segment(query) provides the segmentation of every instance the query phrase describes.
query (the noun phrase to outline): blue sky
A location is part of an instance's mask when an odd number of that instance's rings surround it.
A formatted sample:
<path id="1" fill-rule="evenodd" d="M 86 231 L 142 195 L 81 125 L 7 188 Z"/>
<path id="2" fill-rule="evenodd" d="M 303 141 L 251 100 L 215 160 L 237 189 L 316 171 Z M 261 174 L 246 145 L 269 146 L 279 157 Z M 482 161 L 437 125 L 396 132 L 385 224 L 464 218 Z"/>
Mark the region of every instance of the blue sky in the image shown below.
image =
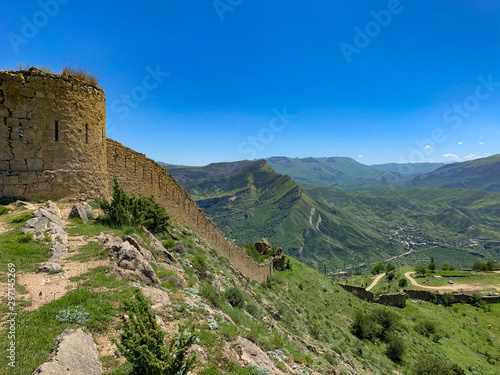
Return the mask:
<path id="1" fill-rule="evenodd" d="M 49 67 L 58 72 L 65 64 L 82 65 L 96 73 L 107 96 L 108 136 L 157 160 L 175 164 L 204 165 L 213 162 L 280 156 L 298 157 L 347 156 L 365 164 L 392 162 L 459 161 L 499 153 L 500 125 L 500 1 L 487 0 L 313 1 L 212 0 L 120 1 L 41 0 L 3 3 L 0 7 L 0 69 L 15 69 L 18 63 Z"/>

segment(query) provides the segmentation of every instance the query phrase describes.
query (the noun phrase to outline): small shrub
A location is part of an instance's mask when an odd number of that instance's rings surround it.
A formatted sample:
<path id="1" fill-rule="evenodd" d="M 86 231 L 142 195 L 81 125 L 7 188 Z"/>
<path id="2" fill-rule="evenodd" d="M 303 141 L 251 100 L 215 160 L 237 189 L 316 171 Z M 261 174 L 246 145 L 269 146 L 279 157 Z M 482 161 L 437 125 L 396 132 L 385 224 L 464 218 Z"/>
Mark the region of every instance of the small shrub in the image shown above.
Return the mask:
<path id="1" fill-rule="evenodd" d="M 388 346 L 387 344 L 386 355 L 392 360 L 396 362 L 400 360 L 402 355 L 404 351 L 404 342 L 402 338 L 394 334 L 392 334 L 387 337 Z"/>
<path id="2" fill-rule="evenodd" d="M 21 234 L 17 236 L 17 241 L 23 243 L 27 243 L 33 240 L 34 235 L 32 234 L 34 233 L 27 233 L 25 234 Z"/>
<path id="3" fill-rule="evenodd" d="M 96 217 L 95 216 L 94 212 L 90 210 L 86 210 L 86 214 L 88 219 L 91 220 L 92 220 Z"/>
<path id="4" fill-rule="evenodd" d="M 426 337 L 429 337 L 438 331 L 435 323 L 430 321 L 425 320 L 421 320 L 416 324 L 415 329 L 416 332 Z"/>
<path id="5" fill-rule="evenodd" d="M 137 232 L 137 229 L 135 227 L 131 226 L 126 226 L 128 227 L 124 228 L 124 233 L 125 235 L 129 235 L 133 234 Z"/>
<path id="6" fill-rule="evenodd" d="M 195 256 L 192 262 L 192 264 L 194 268 L 198 274 L 201 279 L 202 279 L 206 278 L 208 269 L 208 267 L 206 263 L 204 258 L 200 255 L 196 255 L 198 256 Z"/>
<path id="7" fill-rule="evenodd" d="M 443 296 L 443 302 L 444 306 L 451 306 L 454 301 L 454 296 L 450 293 L 445 293 Z"/>
<path id="8" fill-rule="evenodd" d="M 134 374 L 154 375 L 159 374 L 178 374 L 185 375 L 194 368 L 195 356 L 188 356 L 188 349 L 196 342 L 196 337 L 191 330 L 186 330 L 185 327 L 180 326 L 175 338 L 167 345 L 164 340 L 164 333 L 156 322 L 156 318 L 149 303 L 138 289 L 133 298 L 124 302 L 124 309 L 129 318 L 122 315 L 123 332 L 120 342 L 116 343 L 118 348 L 123 355 L 132 365 Z"/>
<path id="9" fill-rule="evenodd" d="M 74 323 L 83 325 L 87 324 L 89 320 L 89 313 L 85 312 L 81 306 L 78 306 L 73 309 L 66 309 L 60 310 L 55 319 L 61 322 Z"/>
<path id="10" fill-rule="evenodd" d="M 253 302 L 248 302 L 245 307 L 245 310 L 253 316 L 257 318 L 260 318 L 260 311 L 257 305 Z"/>
<path id="11" fill-rule="evenodd" d="M 6 207 L 0 206 L 0 215 L 2 215 L 8 213 L 10 210 Z"/>
<path id="12" fill-rule="evenodd" d="M 213 286 L 210 284 L 206 283 L 202 283 L 200 287 L 200 295 L 209 301 L 210 304 L 214 307 L 219 308 L 220 306 L 220 294 L 218 290 Z"/>
<path id="13" fill-rule="evenodd" d="M 226 291 L 225 296 L 227 300 L 231 305 L 231 306 L 239 308 L 243 308 L 245 301 L 245 297 L 243 291 L 242 292 L 240 288 L 232 287 Z"/>
<path id="14" fill-rule="evenodd" d="M 167 249 L 172 248 L 176 246 L 176 242 L 172 239 L 167 239 L 162 242 L 163 246 Z"/>
<path id="15" fill-rule="evenodd" d="M 405 278 L 401 278 L 398 283 L 399 287 L 403 288 L 407 287 L 408 280 Z"/>

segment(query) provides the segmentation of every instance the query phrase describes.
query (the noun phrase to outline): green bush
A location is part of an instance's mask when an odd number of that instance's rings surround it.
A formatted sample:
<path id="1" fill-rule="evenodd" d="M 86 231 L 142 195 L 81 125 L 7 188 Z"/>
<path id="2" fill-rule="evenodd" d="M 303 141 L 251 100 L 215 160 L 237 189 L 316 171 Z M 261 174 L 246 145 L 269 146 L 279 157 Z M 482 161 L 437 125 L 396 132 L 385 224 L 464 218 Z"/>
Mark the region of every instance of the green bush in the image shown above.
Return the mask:
<path id="1" fill-rule="evenodd" d="M 389 334 L 387 338 L 387 344 L 386 353 L 388 357 L 392 360 L 396 362 L 400 360 L 405 348 L 403 339 L 397 335 L 393 334 Z"/>
<path id="2" fill-rule="evenodd" d="M 148 302 L 138 289 L 133 298 L 124 302 L 124 309 L 128 317 L 122 316 L 123 333 L 120 342 L 116 343 L 118 348 L 123 355 L 133 366 L 133 374 L 151 375 L 168 374 L 180 374 L 185 375 L 194 368 L 195 358 L 187 353 L 191 345 L 195 343 L 196 337 L 191 330 L 187 330 L 180 325 L 176 336 L 167 346 L 164 340 L 164 333 L 156 322 L 156 318 Z"/>
<path id="3" fill-rule="evenodd" d="M 457 365 L 449 363 L 446 359 L 445 359 L 432 354 L 425 356 L 425 360 L 421 360 L 416 362 L 413 368 L 413 372 L 417 375 L 465 375 L 465 371 Z"/>
<path id="4" fill-rule="evenodd" d="M 260 318 L 260 311 L 257 305 L 253 302 L 248 302 L 245 307 L 245 310 L 253 316 L 257 318 Z"/>
<path id="5" fill-rule="evenodd" d="M 10 210 L 6 207 L 0 206 L 0 215 L 2 215 L 8 213 Z"/>
<path id="6" fill-rule="evenodd" d="M 408 280 L 404 277 L 398 280 L 400 281 L 398 283 L 399 287 L 404 288 L 407 286 L 408 282 Z"/>
<path id="7" fill-rule="evenodd" d="M 192 264 L 198 275 L 199 275 L 200 279 L 205 279 L 207 275 L 208 270 L 208 266 L 205 261 L 205 260 L 202 255 L 199 255 L 195 256 L 192 262 Z"/>
<path id="8" fill-rule="evenodd" d="M 218 290 L 213 286 L 207 283 L 202 283 L 200 287 L 200 295 L 209 301 L 209 302 L 213 307 L 218 308 L 220 307 L 220 294 Z"/>
<path id="9" fill-rule="evenodd" d="M 234 287 L 232 287 L 226 291 L 225 296 L 227 300 L 231 305 L 231 306 L 239 308 L 243 308 L 245 301 L 245 297 L 243 291 L 238 288 Z"/>
<path id="10" fill-rule="evenodd" d="M 435 323 L 430 321 L 425 320 L 421 320 L 416 324 L 415 329 L 416 332 L 426 337 L 429 337 L 438 331 Z"/>
<path id="11" fill-rule="evenodd" d="M 33 233 L 27 233 L 25 234 L 21 234 L 17 236 L 17 241 L 22 243 L 26 243 L 32 241 L 34 237 Z"/>
<path id="12" fill-rule="evenodd" d="M 169 217 L 166 212 L 164 207 L 155 201 L 154 196 L 148 197 L 141 196 L 139 197 L 130 197 L 119 184 L 115 176 L 114 181 L 112 200 L 110 204 L 104 199 L 100 199 L 98 202 L 105 215 L 102 220 L 111 226 L 120 228 L 130 226 L 138 227 L 143 226 L 150 231 L 154 233 L 160 233 L 167 230 Z"/>
<path id="13" fill-rule="evenodd" d="M 86 210 L 86 214 L 88 219 L 91 220 L 92 220 L 96 217 L 95 216 L 94 212 L 90 210 Z"/>
<path id="14" fill-rule="evenodd" d="M 167 239 L 162 242 L 163 246 L 168 249 L 171 248 L 175 247 L 176 246 L 176 242 L 172 239 Z"/>

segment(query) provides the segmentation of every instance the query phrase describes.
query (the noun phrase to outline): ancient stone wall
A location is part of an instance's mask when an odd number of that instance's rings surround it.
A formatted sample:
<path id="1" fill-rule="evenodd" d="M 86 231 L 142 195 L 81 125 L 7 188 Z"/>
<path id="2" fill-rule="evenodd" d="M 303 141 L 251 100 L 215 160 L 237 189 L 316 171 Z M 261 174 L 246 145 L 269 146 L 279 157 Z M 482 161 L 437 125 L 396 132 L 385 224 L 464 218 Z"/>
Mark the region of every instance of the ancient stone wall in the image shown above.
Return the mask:
<path id="1" fill-rule="evenodd" d="M 64 76 L 47 73 L 33 68 L 27 71 L 0 71 L 0 198 L 8 197 L 29 199 L 62 197 L 81 198 L 105 195 L 108 190 L 108 175 L 106 170 L 105 95 L 102 89 L 70 76 Z"/>
<path id="2" fill-rule="evenodd" d="M 375 298 L 374 294 L 371 292 L 362 287 L 355 286 L 344 284 L 337 284 L 340 286 L 357 297 L 368 302 L 374 302 Z"/>
<path id="3" fill-rule="evenodd" d="M 402 308 L 406 307 L 406 295 L 403 293 L 400 293 L 396 294 L 389 294 L 381 295 L 375 298 L 374 302 L 380 304 L 388 306 L 392 306 Z"/>
<path id="4" fill-rule="evenodd" d="M 105 118 L 105 95 L 102 89 L 82 80 L 73 77 L 48 73 L 32 68 L 26 71 L 0 71 L 0 198 L 20 198 L 25 199 L 48 198 L 55 199 L 65 197 L 78 200 L 110 195 L 112 178 L 116 176 L 123 187 L 130 195 L 153 195 L 179 223 L 190 228 L 251 279 L 262 282 L 272 275 L 272 262 L 262 265 L 255 262 L 233 243 L 227 240 L 223 234 L 165 169 L 144 155 L 134 151 L 106 137 Z"/>
<path id="5" fill-rule="evenodd" d="M 242 271 L 244 275 L 254 280 L 262 282 L 272 275 L 273 263 L 258 264 L 236 245 L 226 239 L 224 235 L 216 226 L 203 212 L 187 193 L 164 168 L 144 155 L 124 146 L 118 142 L 107 138 L 107 168 L 109 175 L 109 186 L 112 186 L 112 179 L 116 176 L 121 186 L 131 195 L 153 195 L 157 201 L 165 207 L 167 211 L 176 221 L 192 230 L 204 239 L 222 255 L 226 257 L 234 266 Z"/>

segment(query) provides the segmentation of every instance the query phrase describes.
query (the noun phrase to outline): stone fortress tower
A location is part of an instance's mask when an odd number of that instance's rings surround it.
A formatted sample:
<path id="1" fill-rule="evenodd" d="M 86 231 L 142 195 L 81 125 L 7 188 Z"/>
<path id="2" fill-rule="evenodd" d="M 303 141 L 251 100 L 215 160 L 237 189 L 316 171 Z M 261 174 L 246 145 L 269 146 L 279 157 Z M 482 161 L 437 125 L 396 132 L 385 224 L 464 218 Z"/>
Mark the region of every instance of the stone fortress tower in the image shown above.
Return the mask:
<path id="1" fill-rule="evenodd" d="M 248 278 L 261 282 L 273 275 L 273 261 L 259 265 L 240 248 L 226 239 L 224 235 L 166 170 L 153 160 L 106 137 L 105 94 L 101 88 L 71 76 L 48 73 L 33 68 L 23 71 L 0 71 L 0 198 L 19 199 L 57 199 L 65 197 L 76 201 L 110 196 L 113 177 L 117 178 L 121 186 L 131 195 L 152 195 L 178 223 L 188 227 L 224 256 Z"/>
<path id="2" fill-rule="evenodd" d="M 106 149 L 105 95 L 103 90 L 86 82 L 67 76 L 48 73 L 32 68 L 26 71 L 0 71 L 0 198 L 9 197 L 19 197 L 27 199 L 63 197 L 82 198 L 107 195 L 109 181 L 107 172 Z"/>

